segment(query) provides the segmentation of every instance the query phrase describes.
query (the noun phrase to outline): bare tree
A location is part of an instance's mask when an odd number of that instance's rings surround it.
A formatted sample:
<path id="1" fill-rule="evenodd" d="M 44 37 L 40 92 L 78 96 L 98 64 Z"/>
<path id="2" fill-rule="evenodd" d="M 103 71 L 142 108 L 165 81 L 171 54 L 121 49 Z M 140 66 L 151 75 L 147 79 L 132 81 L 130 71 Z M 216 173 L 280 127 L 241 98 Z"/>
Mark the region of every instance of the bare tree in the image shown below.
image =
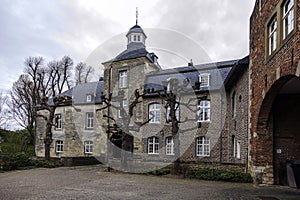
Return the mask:
<path id="1" fill-rule="evenodd" d="M 45 159 L 50 161 L 50 147 L 52 143 L 52 128 L 54 125 L 55 111 L 58 106 L 62 104 L 69 103 L 72 101 L 71 98 L 59 95 L 66 89 L 70 89 L 71 85 L 71 79 L 73 63 L 72 59 L 66 56 L 61 59 L 61 60 L 57 61 L 53 61 L 48 63 L 47 67 L 43 67 L 38 73 L 37 78 L 40 88 L 38 89 L 40 95 L 39 99 L 38 110 L 44 110 L 48 111 L 48 115 L 38 115 L 38 117 L 42 117 L 46 122 L 46 128 L 44 141 L 45 147 Z"/>
<path id="2" fill-rule="evenodd" d="M 89 66 L 85 63 L 81 62 L 77 64 L 75 68 L 75 85 L 78 85 L 83 83 L 87 83 L 89 81 L 90 77 L 93 73 L 94 72 L 94 68 L 91 67 L 93 66 Z"/>
<path id="3" fill-rule="evenodd" d="M 202 97 L 188 98 L 183 98 L 193 94 L 197 90 L 199 90 L 201 83 L 197 81 L 193 87 L 187 87 L 190 85 L 190 81 L 187 77 L 183 81 L 181 85 L 178 80 L 174 78 L 167 81 L 163 81 L 164 91 L 156 91 L 161 99 L 165 102 L 165 107 L 167 110 L 167 121 L 172 124 L 171 133 L 172 131 L 172 136 L 174 140 L 174 151 L 176 160 L 174 162 L 174 174 L 181 174 L 180 159 L 180 132 L 184 133 L 190 130 L 196 129 L 196 127 L 191 127 L 187 130 L 183 130 L 179 131 L 179 123 L 185 123 L 189 121 L 195 122 L 195 118 L 189 119 L 187 118 L 180 121 L 176 113 L 180 107 L 187 109 L 190 113 L 197 113 L 197 109 L 193 109 L 196 107 L 195 103 L 198 100 L 206 99 L 208 94 L 206 92 Z M 201 126 L 200 124 L 197 126 Z"/>
<path id="4" fill-rule="evenodd" d="M 6 126 L 5 125 L 6 121 L 7 123 L 8 118 L 7 113 L 8 115 L 8 111 L 5 107 L 5 106 L 7 102 L 7 96 L 5 95 L 1 92 L 0 93 L 0 127 Z"/>
<path id="5" fill-rule="evenodd" d="M 41 83 L 38 76 L 39 72 L 43 69 L 44 59 L 41 57 L 28 57 L 24 63 L 25 67 L 24 74 L 20 75 L 19 79 L 14 83 L 12 88 L 10 92 L 10 100 L 8 104 L 9 108 L 14 120 L 22 127 L 26 129 L 29 133 L 32 139 L 34 139 L 34 128 L 36 116 L 36 106 L 40 100 L 41 96 L 40 90 L 41 86 Z"/>
<path id="6" fill-rule="evenodd" d="M 105 106 L 98 110 L 97 111 L 103 110 L 107 109 L 107 113 L 102 116 L 108 119 L 108 123 L 106 128 L 108 135 L 108 139 L 113 143 L 117 141 L 121 141 L 121 168 L 126 170 L 128 166 L 127 161 L 131 151 L 133 150 L 133 137 L 131 133 L 132 129 L 135 129 L 135 131 L 143 126 L 149 122 L 152 118 L 144 122 L 139 124 L 139 127 L 130 127 L 130 123 L 133 119 L 134 115 L 134 111 L 138 104 L 142 103 L 142 100 L 146 93 L 146 91 L 141 91 L 138 89 L 136 89 L 134 95 L 131 99 L 129 104 L 128 111 L 124 108 L 122 101 L 124 98 L 124 91 L 119 91 L 118 95 L 112 98 L 112 93 L 106 95 L 102 93 L 101 98 Z M 114 109 L 119 111 L 120 117 L 119 121 L 117 123 L 117 119 L 113 118 L 110 112 L 110 108 L 114 108 Z M 109 149 L 108 154 L 112 153 L 111 149 Z M 110 120 L 113 123 L 109 123 Z M 108 155 L 109 158 L 112 155 Z M 113 104 L 117 103 L 118 105 Z"/>

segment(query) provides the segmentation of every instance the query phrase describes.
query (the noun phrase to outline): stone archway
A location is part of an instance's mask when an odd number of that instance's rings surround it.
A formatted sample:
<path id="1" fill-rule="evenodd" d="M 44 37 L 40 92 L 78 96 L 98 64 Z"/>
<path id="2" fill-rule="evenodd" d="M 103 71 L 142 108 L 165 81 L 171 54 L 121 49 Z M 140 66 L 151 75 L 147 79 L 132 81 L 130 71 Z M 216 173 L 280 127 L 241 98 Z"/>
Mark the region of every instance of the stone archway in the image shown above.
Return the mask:
<path id="1" fill-rule="evenodd" d="M 255 146 L 259 153 L 254 155 L 256 161 L 260 166 L 264 166 L 263 174 L 261 175 L 263 180 L 260 182 L 273 182 L 276 184 L 286 185 L 286 165 L 289 160 L 300 160 L 300 114 L 300 78 L 289 75 L 280 78 L 273 84 L 268 92 L 267 92 L 260 108 L 256 131 L 255 133 L 259 139 Z"/>

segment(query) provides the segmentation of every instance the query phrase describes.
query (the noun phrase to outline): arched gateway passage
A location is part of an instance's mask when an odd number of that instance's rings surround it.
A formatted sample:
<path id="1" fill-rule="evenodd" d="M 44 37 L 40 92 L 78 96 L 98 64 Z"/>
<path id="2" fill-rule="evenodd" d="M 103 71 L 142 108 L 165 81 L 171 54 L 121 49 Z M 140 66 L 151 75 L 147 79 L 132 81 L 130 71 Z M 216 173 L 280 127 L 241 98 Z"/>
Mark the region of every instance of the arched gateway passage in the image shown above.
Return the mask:
<path id="1" fill-rule="evenodd" d="M 266 94 L 260 109 L 256 133 L 263 141 L 258 144 L 255 148 L 259 148 L 264 152 L 265 156 L 262 157 L 261 161 L 266 166 L 273 166 L 273 172 L 274 184 L 287 185 L 287 173 L 286 167 L 287 163 L 291 161 L 300 160 L 300 78 L 295 76 L 284 76 L 277 80 Z M 267 176 L 273 175 L 271 173 Z"/>

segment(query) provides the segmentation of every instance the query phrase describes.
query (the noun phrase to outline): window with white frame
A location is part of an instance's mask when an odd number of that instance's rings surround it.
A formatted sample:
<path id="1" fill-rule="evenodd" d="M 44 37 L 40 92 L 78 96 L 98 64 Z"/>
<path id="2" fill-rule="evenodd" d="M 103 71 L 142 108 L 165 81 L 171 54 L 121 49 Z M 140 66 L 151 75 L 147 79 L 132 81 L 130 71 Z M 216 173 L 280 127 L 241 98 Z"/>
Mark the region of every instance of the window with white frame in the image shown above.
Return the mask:
<path id="1" fill-rule="evenodd" d="M 242 142 L 238 141 L 236 143 L 236 158 L 239 159 L 241 158 L 241 143 Z"/>
<path id="2" fill-rule="evenodd" d="M 231 142 L 232 144 L 232 156 L 235 157 L 236 157 L 236 140 L 234 135 L 233 134 Z"/>
<path id="3" fill-rule="evenodd" d="M 62 129 L 62 114 L 60 113 L 56 114 L 55 115 L 55 129 L 57 130 Z"/>
<path id="4" fill-rule="evenodd" d="M 86 115 L 86 128 L 88 129 L 92 129 L 94 126 L 94 113 L 92 112 L 87 112 Z"/>
<path id="5" fill-rule="evenodd" d="M 63 152 L 63 141 L 61 140 L 57 140 L 56 143 L 56 152 L 58 153 Z"/>
<path id="6" fill-rule="evenodd" d="M 271 55 L 273 51 L 275 51 L 277 47 L 277 20 L 275 16 L 269 25 L 268 28 L 268 34 L 269 50 L 269 55 Z"/>
<path id="7" fill-rule="evenodd" d="M 206 137 L 198 137 L 196 140 L 196 155 L 199 156 L 206 157 L 210 156 L 210 139 Z"/>
<path id="8" fill-rule="evenodd" d="M 152 137 L 148 138 L 148 154 L 159 154 L 159 139 L 156 137 Z"/>
<path id="9" fill-rule="evenodd" d="M 92 100 L 92 95 L 90 94 L 89 93 L 86 97 L 86 102 L 91 102 Z"/>
<path id="10" fill-rule="evenodd" d="M 171 108 L 172 107 L 168 106 L 166 112 L 166 119 L 168 123 L 171 122 L 172 122 L 171 113 Z M 175 105 L 175 109 L 174 107 L 175 111 L 175 116 L 177 121 L 179 121 L 179 105 L 177 102 Z"/>
<path id="11" fill-rule="evenodd" d="M 84 150 L 86 154 L 92 154 L 93 152 L 93 148 L 94 146 L 93 141 L 85 141 L 84 144 Z"/>
<path id="12" fill-rule="evenodd" d="M 283 5 L 283 39 L 285 39 L 289 33 L 291 33 L 294 28 L 294 0 L 287 0 Z"/>
<path id="13" fill-rule="evenodd" d="M 149 123 L 160 123 L 161 117 L 161 113 L 160 108 L 161 110 L 161 105 L 157 103 L 153 103 L 149 105 L 149 119 L 150 119 Z"/>
<path id="14" fill-rule="evenodd" d="M 127 112 L 127 99 L 123 99 L 121 103 L 119 104 L 121 104 L 119 110 L 119 118 L 122 118 L 121 112 L 123 108 L 123 111 Z"/>
<path id="15" fill-rule="evenodd" d="M 124 71 L 120 71 L 119 74 L 119 88 L 126 88 L 128 85 L 128 81 L 127 70 L 122 70 Z"/>
<path id="16" fill-rule="evenodd" d="M 166 137 L 166 155 L 174 155 L 174 144 L 173 137 Z"/>
<path id="17" fill-rule="evenodd" d="M 199 77 L 200 87 L 209 87 L 210 85 L 210 74 L 206 73 L 202 74 L 200 74 Z"/>
<path id="18" fill-rule="evenodd" d="M 210 101 L 208 100 L 199 100 L 198 103 L 198 122 L 210 122 L 211 119 L 210 114 L 211 116 L 210 108 L 211 110 L 210 105 Z"/>

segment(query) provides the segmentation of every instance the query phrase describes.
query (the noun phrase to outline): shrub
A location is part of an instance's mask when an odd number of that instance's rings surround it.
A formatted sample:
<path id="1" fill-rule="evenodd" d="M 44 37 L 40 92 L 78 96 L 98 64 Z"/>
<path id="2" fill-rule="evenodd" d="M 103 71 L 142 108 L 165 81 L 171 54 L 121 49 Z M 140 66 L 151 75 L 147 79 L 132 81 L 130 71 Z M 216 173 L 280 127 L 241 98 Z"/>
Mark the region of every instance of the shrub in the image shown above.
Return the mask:
<path id="1" fill-rule="evenodd" d="M 162 169 L 157 169 L 150 172 L 148 173 L 150 174 L 159 176 L 164 175 L 170 174 L 171 170 L 167 168 L 160 168 Z"/>
<path id="2" fill-rule="evenodd" d="M 189 178 L 195 178 L 205 180 L 227 181 L 234 182 L 238 182 L 251 183 L 254 181 L 253 180 L 250 174 L 233 171 L 229 171 L 218 169 L 198 168 L 196 169 L 189 169 L 187 172 L 186 176 Z"/>
<path id="3" fill-rule="evenodd" d="M 35 167 L 40 168 L 53 168 L 57 166 L 52 162 L 45 160 L 32 160 L 33 163 Z"/>
<path id="4" fill-rule="evenodd" d="M 23 152 L 22 153 L 18 153 L 11 155 L 1 155 L 0 158 L 0 171 L 6 171 L 18 169 L 22 169 L 39 168 L 53 168 L 57 166 L 53 163 L 45 160 L 39 160 L 33 159 L 27 154 Z"/>

